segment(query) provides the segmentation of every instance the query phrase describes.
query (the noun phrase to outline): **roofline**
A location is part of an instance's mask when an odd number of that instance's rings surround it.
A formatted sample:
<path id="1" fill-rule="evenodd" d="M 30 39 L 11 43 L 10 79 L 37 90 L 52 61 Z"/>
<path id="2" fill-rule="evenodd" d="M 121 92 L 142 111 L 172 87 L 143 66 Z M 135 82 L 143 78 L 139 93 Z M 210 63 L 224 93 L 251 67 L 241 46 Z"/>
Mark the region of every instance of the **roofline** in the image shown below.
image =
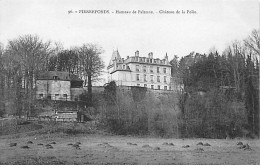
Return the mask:
<path id="1" fill-rule="evenodd" d="M 127 62 L 126 64 L 133 63 L 146 64 L 160 66 L 164 66 L 171 67 L 171 65 L 159 64 L 153 63 L 141 62 L 129 61 L 131 62 Z"/>
<path id="2" fill-rule="evenodd" d="M 129 61 L 131 62 L 119 63 L 116 64 L 120 64 L 127 64 L 125 65 L 132 63 L 141 64 L 145 64 L 157 66 L 162 66 L 171 67 L 171 65 L 160 64 L 154 63 L 141 62 Z M 112 64 L 108 66 L 107 69 L 109 69 L 115 65 L 113 65 Z"/>
<path id="3" fill-rule="evenodd" d="M 84 80 L 71 80 L 67 79 L 69 80 L 65 80 L 55 79 L 57 80 L 53 79 L 38 79 L 40 78 L 36 79 L 37 80 L 47 80 L 60 81 L 73 81 L 84 82 Z"/>
<path id="4" fill-rule="evenodd" d="M 107 69 L 109 69 L 115 65 L 111 64 L 109 65 L 108 65 Z"/>
<path id="5" fill-rule="evenodd" d="M 118 69 L 113 71 L 109 74 L 112 74 L 116 72 L 117 71 L 124 71 L 133 72 L 130 70 L 122 69 Z"/>

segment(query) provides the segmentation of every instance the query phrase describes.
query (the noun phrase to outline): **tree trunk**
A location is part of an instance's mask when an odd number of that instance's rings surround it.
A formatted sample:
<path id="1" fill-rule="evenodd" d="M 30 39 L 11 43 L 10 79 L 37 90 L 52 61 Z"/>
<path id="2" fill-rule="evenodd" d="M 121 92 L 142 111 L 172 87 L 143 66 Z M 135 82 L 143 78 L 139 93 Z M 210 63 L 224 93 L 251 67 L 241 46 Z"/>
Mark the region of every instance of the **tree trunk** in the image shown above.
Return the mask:
<path id="1" fill-rule="evenodd" d="M 91 77 L 91 73 L 88 73 L 88 91 L 89 101 L 88 99 L 90 106 L 92 106 L 92 86 Z"/>
<path id="2" fill-rule="evenodd" d="M 17 106 L 16 111 L 16 116 L 17 114 L 20 118 L 21 117 L 22 109 L 22 96 L 21 92 L 22 88 L 22 82 L 21 71 L 19 71 L 15 81 L 16 81 L 15 86 L 16 84 L 16 102 Z"/>

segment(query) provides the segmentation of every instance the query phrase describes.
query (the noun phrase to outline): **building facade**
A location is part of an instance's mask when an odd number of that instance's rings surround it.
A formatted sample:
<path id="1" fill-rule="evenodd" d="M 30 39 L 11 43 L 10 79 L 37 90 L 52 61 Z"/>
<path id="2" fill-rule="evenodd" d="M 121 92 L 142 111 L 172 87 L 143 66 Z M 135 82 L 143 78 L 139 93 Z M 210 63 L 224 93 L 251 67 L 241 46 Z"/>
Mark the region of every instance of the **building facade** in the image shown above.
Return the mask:
<path id="1" fill-rule="evenodd" d="M 80 79 L 77 75 L 71 74 L 67 72 L 49 71 L 47 71 L 39 74 L 36 81 L 36 99 L 42 99 L 46 98 L 52 100 L 74 101 L 78 95 L 73 92 L 78 92 L 83 93 L 83 87 L 82 89 L 83 84 L 83 80 Z"/>
<path id="2" fill-rule="evenodd" d="M 167 52 L 164 58 L 165 59 L 153 58 L 153 54 L 154 53 L 150 52 L 147 57 L 141 56 L 139 55 L 139 51 L 136 51 L 134 56 L 129 56 L 125 59 L 120 56 L 118 49 L 112 53 L 112 57 L 107 68 L 108 72 L 108 82 L 115 81 L 117 85 L 128 86 L 135 86 L 146 87 L 151 89 L 166 90 L 173 90 L 171 80 L 172 82 L 171 75 L 171 66 L 168 59 Z"/>

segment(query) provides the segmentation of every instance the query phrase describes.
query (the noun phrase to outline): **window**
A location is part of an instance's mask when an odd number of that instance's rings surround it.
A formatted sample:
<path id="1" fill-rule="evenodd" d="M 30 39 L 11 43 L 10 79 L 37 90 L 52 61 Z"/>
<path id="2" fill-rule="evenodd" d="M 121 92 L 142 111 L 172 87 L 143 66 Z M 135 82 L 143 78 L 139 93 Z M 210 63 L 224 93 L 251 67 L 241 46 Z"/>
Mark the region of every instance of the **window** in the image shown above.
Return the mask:
<path id="1" fill-rule="evenodd" d="M 160 85 L 158 85 L 158 90 L 160 90 Z"/>
<path id="2" fill-rule="evenodd" d="M 136 65 L 136 71 L 139 72 L 140 70 L 139 69 L 139 65 Z"/>
<path id="3" fill-rule="evenodd" d="M 167 86 L 164 86 L 164 90 L 167 90 Z"/>
<path id="4" fill-rule="evenodd" d="M 165 75 L 164 78 L 164 83 L 167 83 L 167 79 Z"/>
<path id="5" fill-rule="evenodd" d="M 151 85 L 151 89 L 154 89 L 154 85 Z"/>
<path id="6" fill-rule="evenodd" d="M 140 84 L 137 84 L 137 86 L 140 86 Z"/>
<path id="7" fill-rule="evenodd" d="M 157 76 L 157 82 L 160 82 L 160 76 Z"/>
<path id="8" fill-rule="evenodd" d="M 123 65 L 123 69 L 125 69 L 125 65 Z"/>
<path id="9" fill-rule="evenodd" d="M 39 97 L 42 98 L 43 96 L 43 94 L 39 94 Z"/>
<path id="10" fill-rule="evenodd" d="M 48 94 L 47 97 L 47 99 L 51 99 L 51 94 Z"/>
<path id="11" fill-rule="evenodd" d="M 64 96 L 67 102 L 67 94 L 63 94 L 63 98 Z"/>
<path id="12" fill-rule="evenodd" d="M 58 96 L 59 98 L 59 94 L 55 94 L 55 100 L 56 100 Z"/>
<path id="13" fill-rule="evenodd" d="M 143 66 L 143 72 L 146 72 L 146 66 Z"/>
<path id="14" fill-rule="evenodd" d="M 144 87 L 147 87 L 147 84 L 144 84 Z"/>
<path id="15" fill-rule="evenodd" d="M 161 68 L 157 67 L 157 73 L 160 73 L 160 69 Z"/>
<path id="16" fill-rule="evenodd" d="M 153 73 L 153 66 L 150 66 L 150 72 Z"/>
<path id="17" fill-rule="evenodd" d="M 150 79 L 152 83 L 153 81 L 153 75 L 150 75 Z"/>
<path id="18" fill-rule="evenodd" d="M 166 68 L 163 68 L 163 72 L 166 73 Z"/>
<path id="19" fill-rule="evenodd" d="M 144 75 L 144 82 L 148 81 L 147 80 L 147 78 L 145 74 Z"/>
<path id="20" fill-rule="evenodd" d="M 152 59 L 150 59 L 150 63 L 152 63 Z"/>
<path id="21" fill-rule="evenodd" d="M 54 81 L 55 80 L 58 80 L 58 76 L 53 76 Z"/>
<path id="22" fill-rule="evenodd" d="M 140 75 L 138 74 L 136 74 L 136 80 L 139 81 L 140 79 Z"/>

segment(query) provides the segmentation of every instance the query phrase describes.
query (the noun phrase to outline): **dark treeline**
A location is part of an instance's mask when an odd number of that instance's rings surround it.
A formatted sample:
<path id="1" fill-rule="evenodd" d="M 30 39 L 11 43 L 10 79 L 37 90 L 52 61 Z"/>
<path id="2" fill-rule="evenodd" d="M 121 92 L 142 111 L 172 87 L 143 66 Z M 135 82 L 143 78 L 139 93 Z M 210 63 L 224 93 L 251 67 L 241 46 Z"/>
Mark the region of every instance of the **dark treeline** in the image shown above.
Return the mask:
<path id="1" fill-rule="evenodd" d="M 180 120 L 180 125 L 182 136 L 187 137 L 221 138 L 242 136 L 253 137 L 259 136 L 259 65 L 260 43 L 260 38 L 259 31 L 254 30 L 249 37 L 242 42 L 236 41 L 226 48 L 222 54 L 215 50 L 211 50 L 209 54 L 201 54 L 192 52 L 188 56 L 184 57 L 179 61 L 175 57 L 171 62 L 174 76 L 182 79 L 184 86 L 184 93 L 180 99 L 181 115 L 179 116 Z"/>
<path id="2" fill-rule="evenodd" d="M 12 115 L 17 115 L 19 116 L 29 114 L 34 111 L 34 106 L 36 79 L 39 73 L 43 71 L 66 71 L 78 75 L 87 81 L 89 96 L 88 100 L 92 100 L 92 92 L 91 88 L 93 80 L 96 80 L 104 67 L 104 63 L 101 59 L 100 54 L 104 51 L 99 46 L 92 44 L 83 44 L 83 45 L 69 50 L 63 49 L 62 45 L 55 43 L 49 41 L 45 42 L 35 35 L 25 35 L 8 41 L 7 46 L 0 45 L 0 116 L 5 114 Z"/>

